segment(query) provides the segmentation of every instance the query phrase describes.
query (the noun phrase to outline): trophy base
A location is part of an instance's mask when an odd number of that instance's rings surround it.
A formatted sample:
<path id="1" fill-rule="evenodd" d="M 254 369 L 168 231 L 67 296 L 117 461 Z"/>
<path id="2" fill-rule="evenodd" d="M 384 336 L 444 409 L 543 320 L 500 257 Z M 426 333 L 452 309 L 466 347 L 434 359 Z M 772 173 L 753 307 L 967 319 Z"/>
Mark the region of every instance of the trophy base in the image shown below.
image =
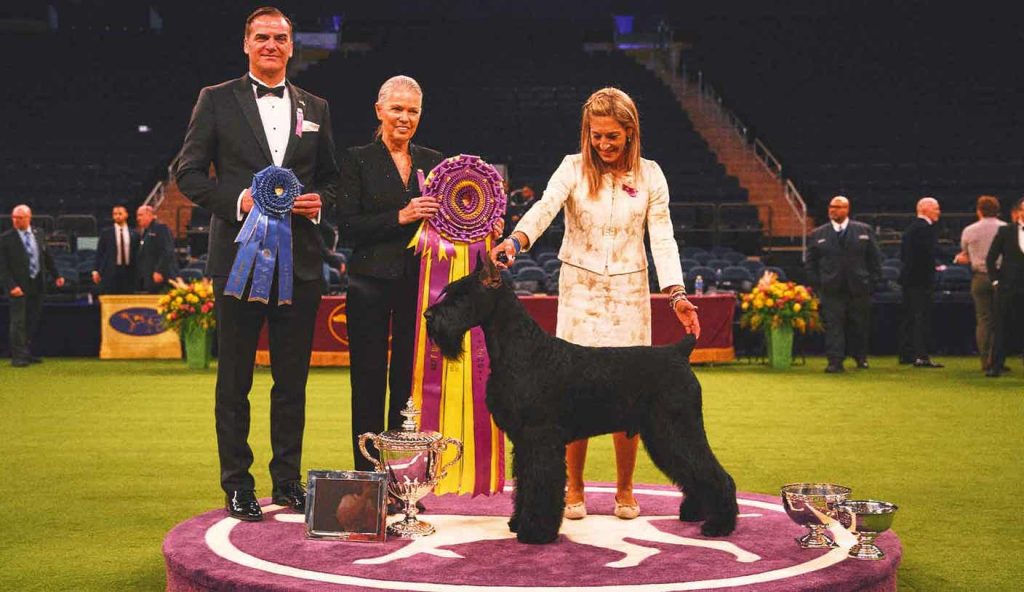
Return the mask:
<path id="1" fill-rule="evenodd" d="M 387 527 L 387 535 L 391 537 L 410 539 L 420 538 L 428 536 L 435 532 L 435 528 L 431 524 L 413 518 L 397 521 Z"/>
<path id="2" fill-rule="evenodd" d="M 858 543 L 851 547 L 848 554 L 849 557 L 860 560 L 881 560 L 885 558 L 885 554 L 880 548 L 873 544 L 864 544 Z"/>
<path id="3" fill-rule="evenodd" d="M 800 537 L 795 538 L 796 542 L 800 545 L 801 548 L 809 549 L 826 548 L 835 548 L 839 546 L 826 535 L 822 533 L 812 532 Z"/>

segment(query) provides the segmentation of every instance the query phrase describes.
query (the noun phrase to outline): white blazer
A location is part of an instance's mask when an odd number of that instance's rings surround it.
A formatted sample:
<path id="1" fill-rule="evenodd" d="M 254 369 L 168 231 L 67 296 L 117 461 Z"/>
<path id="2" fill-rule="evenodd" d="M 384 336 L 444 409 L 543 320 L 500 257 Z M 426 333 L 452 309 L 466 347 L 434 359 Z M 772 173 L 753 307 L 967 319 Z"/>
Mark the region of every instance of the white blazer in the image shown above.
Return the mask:
<path id="1" fill-rule="evenodd" d="M 598 274 L 617 275 L 647 270 L 647 260 L 643 243 L 645 228 L 649 234 L 652 255 L 661 289 L 674 285 L 683 285 L 683 276 L 668 207 L 669 197 L 667 182 L 658 164 L 651 160 L 641 159 L 642 174 L 638 183 L 631 171 L 614 187 L 611 173 L 605 174 L 596 197 L 589 196 L 583 170 L 581 153 L 566 156 L 550 179 L 541 199 L 529 209 L 514 229 L 525 234 L 532 246 L 561 209 L 565 209 L 565 232 L 558 257 L 563 262 Z"/>

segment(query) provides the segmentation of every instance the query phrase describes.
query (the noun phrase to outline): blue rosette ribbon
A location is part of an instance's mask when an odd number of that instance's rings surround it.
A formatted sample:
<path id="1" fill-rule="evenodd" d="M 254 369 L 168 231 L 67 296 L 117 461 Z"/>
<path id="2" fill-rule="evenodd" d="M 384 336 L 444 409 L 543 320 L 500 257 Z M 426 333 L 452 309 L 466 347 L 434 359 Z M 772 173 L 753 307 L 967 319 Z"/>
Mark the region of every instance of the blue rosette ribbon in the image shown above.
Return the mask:
<path id="1" fill-rule="evenodd" d="M 291 224 L 291 210 L 297 196 L 301 194 L 303 187 L 291 169 L 269 166 L 254 175 L 251 190 L 254 205 L 234 241 L 240 244 L 225 289 L 224 294 L 241 299 L 250 277 L 252 278 L 248 300 L 268 303 L 276 266 L 278 277 L 277 304 L 291 304 L 293 292 L 293 266 Z"/>

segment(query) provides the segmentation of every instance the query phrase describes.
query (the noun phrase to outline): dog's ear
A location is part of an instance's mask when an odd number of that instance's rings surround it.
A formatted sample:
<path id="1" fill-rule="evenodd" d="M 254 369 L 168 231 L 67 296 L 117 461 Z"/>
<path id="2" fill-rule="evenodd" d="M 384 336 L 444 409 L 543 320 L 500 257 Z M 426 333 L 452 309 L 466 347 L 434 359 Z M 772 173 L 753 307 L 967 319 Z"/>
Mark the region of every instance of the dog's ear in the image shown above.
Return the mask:
<path id="1" fill-rule="evenodd" d="M 478 253 L 476 264 L 474 271 L 480 279 L 482 285 L 488 288 L 496 288 L 500 286 L 502 281 L 500 272 L 490 259 L 487 253 Z"/>

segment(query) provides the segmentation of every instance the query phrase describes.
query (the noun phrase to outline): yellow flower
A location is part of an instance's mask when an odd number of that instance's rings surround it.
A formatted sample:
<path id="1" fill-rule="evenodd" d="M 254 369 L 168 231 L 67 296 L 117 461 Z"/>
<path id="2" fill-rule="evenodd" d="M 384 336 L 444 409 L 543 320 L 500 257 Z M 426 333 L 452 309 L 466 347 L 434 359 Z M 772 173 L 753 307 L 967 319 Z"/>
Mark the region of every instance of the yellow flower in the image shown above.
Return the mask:
<path id="1" fill-rule="evenodd" d="M 798 302 L 796 303 L 794 303 L 792 308 L 794 312 L 799 312 L 802 308 L 801 304 Z"/>
<path id="2" fill-rule="evenodd" d="M 765 302 L 765 305 L 769 307 L 775 306 L 774 305 L 774 301 L 772 298 L 768 298 Z"/>
<path id="3" fill-rule="evenodd" d="M 741 309 L 744 310 L 748 310 L 750 306 L 750 303 L 746 301 L 744 301 L 741 305 Z"/>
<path id="4" fill-rule="evenodd" d="M 188 294 L 186 297 L 186 301 L 190 303 L 194 304 L 199 302 L 199 298 L 194 294 Z"/>

